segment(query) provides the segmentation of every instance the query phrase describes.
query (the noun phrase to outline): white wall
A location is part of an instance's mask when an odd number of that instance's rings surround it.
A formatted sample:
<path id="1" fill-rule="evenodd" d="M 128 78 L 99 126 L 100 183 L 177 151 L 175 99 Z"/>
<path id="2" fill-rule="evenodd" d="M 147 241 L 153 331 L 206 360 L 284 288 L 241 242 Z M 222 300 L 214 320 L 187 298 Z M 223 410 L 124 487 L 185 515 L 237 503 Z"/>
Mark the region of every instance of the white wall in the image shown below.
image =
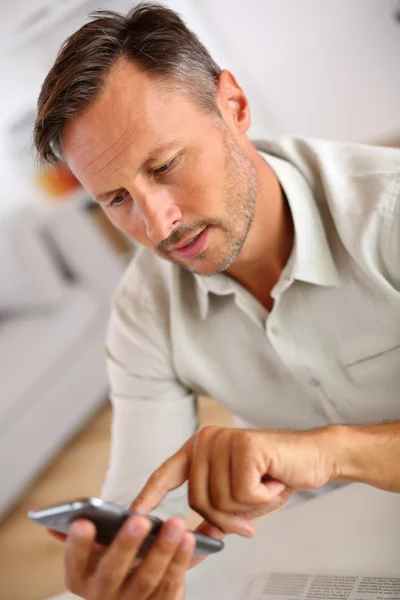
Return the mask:
<path id="1" fill-rule="evenodd" d="M 272 133 L 290 133 L 351 140 L 373 140 L 395 131 L 400 132 L 400 23 L 396 23 L 393 16 L 399 5 L 398 0 L 247 0 L 204 0 L 200 2 L 191 1 L 199 6 L 235 63 L 241 74 L 252 81 L 251 96 L 259 114 L 265 110 L 264 126 Z"/>
<path id="2" fill-rule="evenodd" d="M 8 55 L 8 47 L 12 39 L 12 33 L 23 13 L 23 4 L 21 0 L 8 1 L 2 0 L 0 7 L 0 79 L 1 83 L 0 92 L 0 180 L 1 184 L 0 191 L 0 216 L 3 211 L 20 202 L 30 193 L 29 187 L 24 184 L 20 175 L 9 155 L 6 137 L 6 129 L 19 107 L 24 106 L 29 93 L 24 84 L 23 80 L 15 70 L 14 66 Z"/>
<path id="3" fill-rule="evenodd" d="M 248 95 L 253 109 L 252 135 L 289 133 L 350 140 L 374 140 L 400 133 L 400 70 L 397 65 L 400 54 L 400 24 L 395 23 L 393 16 L 398 5 L 397 0 L 229 0 L 170 0 L 168 4 L 179 11 L 207 46 L 221 67 L 232 69 Z M 96 6 L 125 9 L 132 3 L 127 0 L 82 0 L 82 9 L 74 13 L 68 22 L 63 22 L 11 59 L 6 51 L 13 39 L 13 31 L 22 17 L 50 0 L 2 0 L 0 6 L 0 116 L 0 178 L 2 185 L 0 207 L 32 193 L 10 163 L 4 136 L 5 125 L 27 106 L 34 106 L 41 82 L 62 40 L 82 23 L 88 10 Z"/>

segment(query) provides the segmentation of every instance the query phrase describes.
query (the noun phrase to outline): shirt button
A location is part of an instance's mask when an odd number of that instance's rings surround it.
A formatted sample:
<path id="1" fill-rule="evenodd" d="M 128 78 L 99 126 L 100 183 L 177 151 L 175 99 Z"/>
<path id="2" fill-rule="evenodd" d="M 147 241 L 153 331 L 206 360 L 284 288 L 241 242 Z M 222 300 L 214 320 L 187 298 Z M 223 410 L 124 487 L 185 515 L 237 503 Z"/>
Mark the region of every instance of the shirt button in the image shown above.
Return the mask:
<path id="1" fill-rule="evenodd" d="M 272 326 L 271 329 L 271 333 L 276 336 L 280 335 L 279 334 L 279 331 L 277 327 L 276 326 Z"/>
<path id="2" fill-rule="evenodd" d="M 320 381 L 314 378 L 310 378 L 312 379 L 309 379 L 309 385 L 313 387 L 320 387 L 321 384 Z"/>

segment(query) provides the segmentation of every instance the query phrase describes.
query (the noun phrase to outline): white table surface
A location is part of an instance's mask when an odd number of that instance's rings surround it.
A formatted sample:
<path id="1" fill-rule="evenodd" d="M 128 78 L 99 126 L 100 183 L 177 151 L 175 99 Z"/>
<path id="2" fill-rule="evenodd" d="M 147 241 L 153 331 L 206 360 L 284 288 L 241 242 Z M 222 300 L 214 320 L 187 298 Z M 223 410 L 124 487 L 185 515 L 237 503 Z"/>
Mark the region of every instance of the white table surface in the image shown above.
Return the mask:
<path id="1" fill-rule="evenodd" d="M 256 536 L 250 540 L 234 536 L 227 537 L 226 547 L 220 554 L 210 557 L 188 574 L 187 600 L 244 600 L 255 576 L 263 572 L 274 571 L 345 575 L 400 576 L 400 495 L 381 491 L 362 484 L 351 484 L 317 498 L 267 517 L 256 523 Z"/>

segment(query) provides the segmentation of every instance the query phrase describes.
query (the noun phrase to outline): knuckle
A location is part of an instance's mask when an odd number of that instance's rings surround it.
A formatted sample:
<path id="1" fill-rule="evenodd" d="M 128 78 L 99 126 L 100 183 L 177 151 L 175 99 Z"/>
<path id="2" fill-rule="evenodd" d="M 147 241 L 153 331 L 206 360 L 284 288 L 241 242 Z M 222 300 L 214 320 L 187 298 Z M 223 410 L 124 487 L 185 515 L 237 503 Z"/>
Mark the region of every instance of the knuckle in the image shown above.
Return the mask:
<path id="1" fill-rule="evenodd" d="M 199 497 L 196 490 L 189 488 L 188 497 L 188 501 L 190 508 L 199 514 L 206 518 L 207 513 L 208 513 L 210 508 L 207 502 Z"/>
<path id="2" fill-rule="evenodd" d="M 152 591 L 153 587 L 152 577 L 148 573 L 142 572 L 138 572 L 135 576 L 135 587 L 139 597 L 141 595 L 145 595 Z"/>
<path id="3" fill-rule="evenodd" d="M 149 478 L 147 483 L 150 484 L 155 484 L 159 482 L 159 481 L 162 477 L 163 472 L 162 467 L 159 467 L 156 471 L 155 470 Z"/>
<path id="4" fill-rule="evenodd" d="M 112 587 L 115 582 L 115 577 L 114 572 L 110 569 L 102 569 L 97 573 L 96 580 L 97 586 L 100 590 L 105 589 Z"/>
<path id="5" fill-rule="evenodd" d="M 145 485 L 141 492 L 137 496 L 135 502 L 140 502 L 147 498 L 147 494 L 149 489 L 156 490 L 160 490 L 165 486 L 164 477 L 164 472 L 165 470 L 162 464 L 157 470 L 153 472 L 147 480 Z"/>
<path id="6" fill-rule="evenodd" d="M 198 499 L 197 496 L 196 490 L 192 489 L 194 488 L 189 487 L 188 494 L 188 502 L 191 509 L 198 512 L 201 508 L 201 504 Z"/>
<path id="7" fill-rule="evenodd" d="M 177 579 L 177 578 L 169 574 L 168 573 L 165 577 L 162 585 L 164 593 L 169 594 L 175 594 L 180 588 L 180 583 Z"/>
<path id="8" fill-rule="evenodd" d="M 255 450 L 256 444 L 256 440 L 255 436 L 253 432 L 244 430 L 245 431 L 239 431 L 237 435 L 237 444 L 239 451 L 245 454 L 251 453 Z"/>
<path id="9" fill-rule="evenodd" d="M 197 435 L 199 440 L 207 440 L 217 432 L 220 428 L 216 426 L 212 425 L 207 425 L 200 429 L 200 430 Z"/>

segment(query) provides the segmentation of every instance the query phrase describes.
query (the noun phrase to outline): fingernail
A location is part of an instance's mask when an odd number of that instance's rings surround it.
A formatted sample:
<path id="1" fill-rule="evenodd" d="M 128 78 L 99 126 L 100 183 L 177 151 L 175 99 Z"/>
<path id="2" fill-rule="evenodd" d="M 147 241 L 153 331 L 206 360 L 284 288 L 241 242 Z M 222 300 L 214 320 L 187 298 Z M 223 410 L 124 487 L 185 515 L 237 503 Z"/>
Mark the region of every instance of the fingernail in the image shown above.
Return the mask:
<path id="1" fill-rule="evenodd" d="M 127 529 L 129 534 L 133 536 L 134 537 L 139 537 L 143 536 L 146 530 L 147 523 L 145 519 L 139 517 L 135 517 L 129 521 Z"/>
<path id="2" fill-rule="evenodd" d="M 180 545 L 180 550 L 186 552 L 194 548 L 195 542 L 194 535 L 189 532 L 185 532 L 183 539 Z"/>
<path id="3" fill-rule="evenodd" d="M 169 541 L 176 541 L 181 537 L 182 533 L 182 527 L 180 523 L 176 521 L 170 521 L 166 523 L 166 524 L 163 528 L 163 536 Z"/>

